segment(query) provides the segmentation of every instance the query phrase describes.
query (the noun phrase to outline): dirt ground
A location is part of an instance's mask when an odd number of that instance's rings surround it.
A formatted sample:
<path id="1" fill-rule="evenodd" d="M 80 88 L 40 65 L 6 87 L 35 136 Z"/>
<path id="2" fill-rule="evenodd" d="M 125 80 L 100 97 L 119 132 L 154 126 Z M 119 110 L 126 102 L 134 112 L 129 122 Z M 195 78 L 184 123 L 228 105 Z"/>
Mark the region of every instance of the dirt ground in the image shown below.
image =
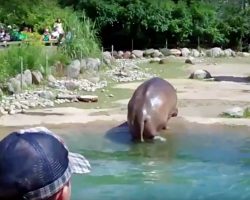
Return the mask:
<path id="1" fill-rule="evenodd" d="M 243 125 L 250 126 L 250 119 L 238 119 L 220 118 L 219 114 L 227 109 L 235 106 L 246 107 L 250 107 L 250 82 L 245 78 L 250 75 L 250 58 L 241 60 L 231 58 L 227 60 L 210 62 L 205 61 L 186 66 L 186 74 L 189 74 L 196 69 L 205 69 L 210 72 L 214 76 L 218 77 L 223 81 L 207 81 L 191 80 L 187 78 L 168 79 L 174 86 L 177 89 L 179 116 L 171 121 L 172 124 L 179 119 L 197 123 L 208 124 L 216 123 L 234 125 Z M 124 99 L 114 102 L 118 105 L 116 108 L 98 109 L 84 109 L 72 107 L 67 107 L 40 109 L 29 111 L 24 114 L 8 115 L 0 117 L 0 126 L 5 127 L 25 127 L 39 125 L 81 124 L 84 124 L 100 120 L 104 121 L 121 122 L 126 120 L 127 105 L 128 99 Z M 113 87 L 117 88 L 124 88 L 134 90 L 141 83 L 136 83 L 128 83 L 118 84 Z"/>

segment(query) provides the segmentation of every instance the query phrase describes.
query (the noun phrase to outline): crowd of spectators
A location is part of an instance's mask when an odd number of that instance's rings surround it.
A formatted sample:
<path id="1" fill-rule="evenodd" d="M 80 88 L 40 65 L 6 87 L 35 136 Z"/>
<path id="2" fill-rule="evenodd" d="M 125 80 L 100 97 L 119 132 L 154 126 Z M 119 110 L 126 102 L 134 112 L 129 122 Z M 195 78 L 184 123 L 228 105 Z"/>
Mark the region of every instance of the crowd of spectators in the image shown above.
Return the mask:
<path id="1" fill-rule="evenodd" d="M 10 26 L 4 27 L 5 26 L 0 26 L 0 42 L 18 41 L 31 40 L 50 41 L 62 41 L 62 40 L 64 36 L 64 31 L 62 23 L 60 18 L 58 18 L 53 25 L 52 30 L 51 32 L 49 27 L 47 27 L 45 28 L 43 33 L 42 35 L 36 32 L 33 32 L 32 28 L 30 27 L 24 26 L 21 31 L 18 27 L 13 27 L 9 25 Z"/>

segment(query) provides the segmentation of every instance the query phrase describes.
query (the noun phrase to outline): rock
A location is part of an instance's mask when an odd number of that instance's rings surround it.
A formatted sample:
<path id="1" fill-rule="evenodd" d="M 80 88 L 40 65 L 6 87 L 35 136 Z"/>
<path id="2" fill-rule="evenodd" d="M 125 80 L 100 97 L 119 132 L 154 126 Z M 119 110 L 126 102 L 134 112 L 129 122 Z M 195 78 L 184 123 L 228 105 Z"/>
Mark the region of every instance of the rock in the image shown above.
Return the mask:
<path id="1" fill-rule="evenodd" d="M 148 62 L 153 63 L 159 63 L 161 59 L 158 57 L 154 58 L 153 58 Z"/>
<path id="2" fill-rule="evenodd" d="M 161 51 L 160 52 L 165 56 L 171 56 L 169 55 L 180 56 L 181 55 L 181 51 L 178 49 L 171 49 L 163 48 L 159 50 Z"/>
<path id="3" fill-rule="evenodd" d="M 154 55 L 155 49 L 151 49 L 153 48 L 144 50 L 143 55 L 145 57 L 152 57 L 153 53 Z M 158 50 L 157 50 L 158 52 L 160 51 Z"/>
<path id="4" fill-rule="evenodd" d="M 3 92 L 0 87 L 0 99 L 3 95 Z"/>
<path id="5" fill-rule="evenodd" d="M 16 111 L 14 110 L 9 110 L 8 114 L 9 113 L 11 115 L 12 115 L 16 114 Z"/>
<path id="6" fill-rule="evenodd" d="M 50 82 L 56 82 L 56 78 L 52 75 L 51 74 L 47 76 L 47 80 Z"/>
<path id="7" fill-rule="evenodd" d="M 181 51 L 178 49 L 170 49 L 170 55 L 179 56 L 181 55 Z"/>
<path id="8" fill-rule="evenodd" d="M 159 62 L 159 64 L 167 64 L 169 62 L 168 59 L 161 59 Z"/>
<path id="9" fill-rule="evenodd" d="M 194 64 L 193 60 L 194 62 L 194 58 L 192 57 L 190 57 L 186 59 L 185 62 L 185 63 L 190 64 Z"/>
<path id="10" fill-rule="evenodd" d="M 191 53 L 189 49 L 187 48 L 183 48 L 182 47 L 181 52 L 182 57 L 188 57 L 190 54 Z"/>
<path id="11" fill-rule="evenodd" d="M 190 55 L 194 57 L 199 57 L 200 56 L 200 52 L 196 49 L 192 49 Z"/>
<path id="12" fill-rule="evenodd" d="M 122 51 L 118 51 L 118 57 L 120 60 L 123 56 L 124 52 Z"/>
<path id="13" fill-rule="evenodd" d="M 163 55 L 159 50 L 155 50 L 153 54 L 150 56 L 154 58 L 160 57 L 164 56 Z"/>
<path id="14" fill-rule="evenodd" d="M 0 107 L 0 115 L 4 115 L 8 114 L 8 112 L 4 110 L 6 109 L 2 108 L 4 107 Z"/>
<path id="15" fill-rule="evenodd" d="M 109 97 L 114 97 L 114 95 L 113 94 L 109 94 Z"/>
<path id="16" fill-rule="evenodd" d="M 59 100 L 70 100 L 77 99 L 78 96 L 77 95 L 65 94 L 58 94 L 56 98 Z"/>
<path id="17" fill-rule="evenodd" d="M 7 88 L 10 93 L 12 94 L 19 93 L 21 90 L 21 85 L 20 81 L 15 78 L 11 78 L 8 82 L 7 84 Z"/>
<path id="18" fill-rule="evenodd" d="M 232 117 L 240 118 L 244 116 L 244 109 L 240 107 L 234 107 L 232 108 L 227 110 L 223 112 L 223 115 L 226 115 Z"/>
<path id="19" fill-rule="evenodd" d="M 67 81 L 66 83 L 65 81 L 65 86 L 67 90 L 74 90 L 79 89 L 79 84 L 77 82 L 73 81 Z"/>
<path id="20" fill-rule="evenodd" d="M 86 59 L 81 59 L 80 64 L 80 73 L 84 73 L 87 69 L 87 64 Z"/>
<path id="21" fill-rule="evenodd" d="M 36 70 L 32 72 L 32 83 L 35 84 L 39 85 L 42 81 L 43 80 L 43 76 L 41 72 L 37 70 Z"/>
<path id="22" fill-rule="evenodd" d="M 23 76 L 24 80 L 27 85 L 31 85 L 32 83 L 32 74 L 30 70 L 28 68 L 26 71 L 25 69 Z"/>
<path id="23" fill-rule="evenodd" d="M 118 52 L 114 50 L 113 53 L 113 58 L 118 59 L 116 58 L 120 58 L 118 56 Z"/>
<path id="24" fill-rule="evenodd" d="M 197 70 L 191 74 L 189 78 L 192 79 L 207 79 L 212 78 L 211 74 L 206 70 L 200 69 L 201 70 Z"/>
<path id="25" fill-rule="evenodd" d="M 92 83 L 97 84 L 100 80 L 100 76 L 98 75 L 94 75 L 96 76 L 90 77 L 89 76 L 88 81 L 90 81 Z"/>
<path id="26" fill-rule="evenodd" d="M 139 50 L 134 50 L 133 49 L 132 54 L 136 56 L 136 58 L 142 58 L 143 56 L 143 51 Z"/>
<path id="27" fill-rule="evenodd" d="M 226 49 L 224 50 L 224 54 L 227 58 L 228 57 L 232 56 L 235 57 L 235 52 L 231 49 Z"/>
<path id="28" fill-rule="evenodd" d="M 250 56 L 250 53 L 244 52 L 237 52 L 237 54 L 235 55 L 242 57 L 246 57 Z"/>
<path id="29" fill-rule="evenodd" d="M 100 67 L 101 63 L 100 59 L 98 58 L 87 58 L 86 60 L 86 64 L 87 70 L 89 70 L 98 71 Z"/>
<path id="30" fill-rule="evenodd" d="M 55 99 L 55 96 L 52 91 L 41 91 L 38 93 L 39 97 L 46 99 L 50 99 L 51 100 Z"/>
<path id="31" fill-rule="evenodd" d="M 98 102 L 98 96 L 90 95 L 80 95 L 82 96 L 77 96 L 77 99 L 82 102 Z"/>
<path id="32" fill-rule="evenodd" d="M 67 71 L 67 76 L 70 78 L 78 78 L 78 77 L 80 73 L 80 68 L 81 64 L 79 60 L 75 60 L 71 62 L 69 66 L 68 64 Z"/>
<path id="33" fill-rule="evenodd" d="M 103 58 L 106 59 L 112 59 L 112 56 L 110 52 L 106 51 L 102 53 Z"/>
<path id="34" fill-rule="evenodd" d="M 125 53 L 124 51 L 123 58 L 125 59 L 129 59 L 131 56 L 131 52 L 130 51 L 126 51 Z"/>
<path id="35" fill-rule="evenodd" d="M 102 53 L 104 63 L 108 65 L 109 67 L 113 61 L 113 58 L 110 52 L 106 51 Z"/>
<path id="36" fill-rule="evenodd" d="M 217 57 L 224 56 L 224 52 L 221 48 L 217 47 L 215 47 L 211 49 L 206 51 L 206 55 L 209 57 Z"/>

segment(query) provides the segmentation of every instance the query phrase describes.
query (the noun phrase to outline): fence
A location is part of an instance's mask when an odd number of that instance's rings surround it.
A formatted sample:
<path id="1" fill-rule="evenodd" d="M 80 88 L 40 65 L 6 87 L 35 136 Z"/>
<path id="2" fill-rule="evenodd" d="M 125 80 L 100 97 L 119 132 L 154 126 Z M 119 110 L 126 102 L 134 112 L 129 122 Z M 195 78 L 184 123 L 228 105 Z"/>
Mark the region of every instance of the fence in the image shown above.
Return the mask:
<path id="1" fill-rule="evenodd" d="M 4 42 L 0 42 L 0 46 L 5 46 L 5 47 L 13 45 L 19 45 L 24 43 L 28 43 L 31 41 L 6 41 Z M 56 40 L 52 40 L 48 41 L 42 41 L 42 42 L 44 45 L 49 44 L 50 46 L 57 45 L 58 43 L 58 41 Z"/>

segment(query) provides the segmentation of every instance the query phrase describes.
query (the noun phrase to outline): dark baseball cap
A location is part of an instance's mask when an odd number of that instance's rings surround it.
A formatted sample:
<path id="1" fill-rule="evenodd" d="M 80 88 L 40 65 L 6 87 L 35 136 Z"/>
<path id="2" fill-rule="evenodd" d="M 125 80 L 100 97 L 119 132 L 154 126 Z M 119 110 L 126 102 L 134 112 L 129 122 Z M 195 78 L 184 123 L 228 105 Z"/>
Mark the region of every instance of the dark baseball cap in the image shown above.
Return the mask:
<path id="1" fill-rule="evenodd" d="M 26 129 L 11 133 L 0 142 L 0 199 L 17 200 L 25 199 L 32 200 L 37 200 L 46 199 L 52 196 L 62 189 L 66 183 L 70 180 L 72 174 L 77 173 L 81 174 L 90 172 L 91 167 L 88 161 L 85 157 L 79 154 L 69 152 L 67 147 L 63 142 L 61 138 L 54 134 L 46 128 L 42 127 L 34 127 L 36 128 Z"/>

